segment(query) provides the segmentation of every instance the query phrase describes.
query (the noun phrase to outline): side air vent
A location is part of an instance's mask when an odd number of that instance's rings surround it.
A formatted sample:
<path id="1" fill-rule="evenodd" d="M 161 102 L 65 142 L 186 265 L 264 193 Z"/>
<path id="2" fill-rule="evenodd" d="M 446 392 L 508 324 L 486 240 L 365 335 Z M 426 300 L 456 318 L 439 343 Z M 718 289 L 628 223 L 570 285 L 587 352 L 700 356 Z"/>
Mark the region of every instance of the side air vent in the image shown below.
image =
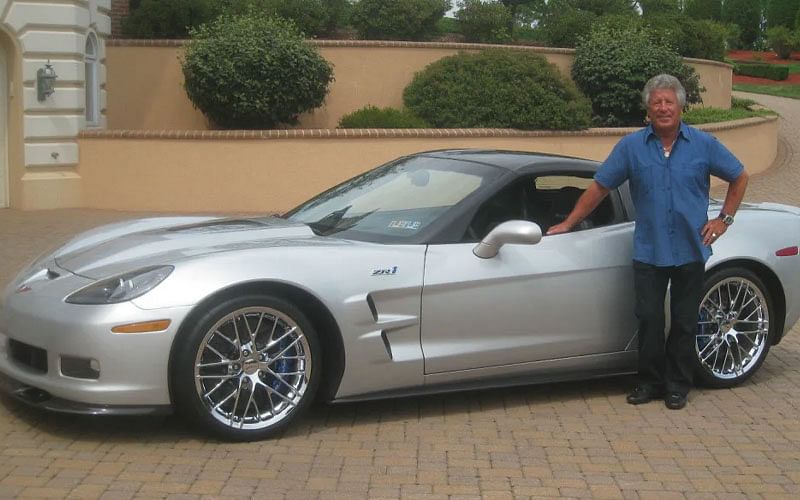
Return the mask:
<path id="1" fill-rule="evenodd" d="M 378 322 L 378 315 L 376 307 L 373 299 L 371 295 L 372 294 L 368 294 L 366 298 L 366 301 L 374 320 L 374 321 Z"/>

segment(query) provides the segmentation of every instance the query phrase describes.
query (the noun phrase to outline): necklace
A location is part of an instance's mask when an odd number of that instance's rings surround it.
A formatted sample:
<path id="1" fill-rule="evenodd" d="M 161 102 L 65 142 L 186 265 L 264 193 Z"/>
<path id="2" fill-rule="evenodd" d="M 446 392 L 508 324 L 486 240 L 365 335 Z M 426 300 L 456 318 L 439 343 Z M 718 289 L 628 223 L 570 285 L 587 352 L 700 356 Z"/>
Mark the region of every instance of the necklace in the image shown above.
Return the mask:
<path id="1" fill-rule="evenodd" d="M 662 144 L 662 148 L 664 155 L 664 157 L 668 159 L 670 156 L 672 150 L 675 143 L 675 141 L 674 141 L 668 146 L 663 146 Z"/>

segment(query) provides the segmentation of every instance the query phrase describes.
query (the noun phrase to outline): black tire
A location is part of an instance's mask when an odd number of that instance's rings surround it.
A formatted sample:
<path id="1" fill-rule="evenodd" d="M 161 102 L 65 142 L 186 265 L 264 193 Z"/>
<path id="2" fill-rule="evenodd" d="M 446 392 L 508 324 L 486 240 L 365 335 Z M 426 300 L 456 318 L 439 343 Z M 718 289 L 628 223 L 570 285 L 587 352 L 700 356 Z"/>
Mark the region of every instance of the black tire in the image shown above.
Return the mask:
<path id="1" fill-rule="evenodd" d="M 768 288 L 757 274 L 743 267 L 730 267 L 711 272 L 706 278 L 699 314 L 693 357 L 698 382 L 706 387 L 725 388 L 739 385 L 754 374 L 765 360 L 774 337 L 777 320 L 772 297 Z"/>
<path id="2" fill-rule="evenodd" d="M 322 354 L 320 341 L 312 323 L 294 304 L 272 295 L 259 294 L 238 297 L 222 301 L 183 329 L 173 345 L 171 369 L 172 395 L 177 409 L 203 429 L 225 440 L 249 441 L 269 438 L 284 430 L 304 412 L 313 400 L 322 375 Z"/>

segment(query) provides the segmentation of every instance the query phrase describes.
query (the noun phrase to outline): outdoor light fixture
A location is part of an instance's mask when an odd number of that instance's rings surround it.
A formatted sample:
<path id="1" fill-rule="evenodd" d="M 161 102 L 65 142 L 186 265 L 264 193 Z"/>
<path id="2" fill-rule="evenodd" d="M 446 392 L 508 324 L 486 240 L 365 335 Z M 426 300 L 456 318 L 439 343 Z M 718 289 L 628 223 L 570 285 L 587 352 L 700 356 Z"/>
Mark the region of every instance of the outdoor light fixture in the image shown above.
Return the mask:
<path id="1" fill-rule="evenodd" d="M 37 95 L 38 101 L 42 102 L 49 96 L 53 94 L 55 90 L 55 81 L 57 76 L 51 65 L 49 59 L 44 68 L 37 69 Z"/>

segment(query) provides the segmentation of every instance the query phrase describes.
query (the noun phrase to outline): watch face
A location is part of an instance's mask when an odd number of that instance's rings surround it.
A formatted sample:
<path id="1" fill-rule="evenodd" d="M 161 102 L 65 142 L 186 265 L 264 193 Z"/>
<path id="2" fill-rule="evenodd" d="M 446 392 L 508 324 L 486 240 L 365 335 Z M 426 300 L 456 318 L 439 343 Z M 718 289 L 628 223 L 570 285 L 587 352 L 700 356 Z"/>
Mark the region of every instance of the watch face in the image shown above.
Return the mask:
<path id="1" fill-rule="evenodd" d="M 723 215 L 725 216 L 721 217 L 724 224 L 729 225 L 730 225 L 734 222 L 734 218 L 732 216 L 728 215 Z"/>

